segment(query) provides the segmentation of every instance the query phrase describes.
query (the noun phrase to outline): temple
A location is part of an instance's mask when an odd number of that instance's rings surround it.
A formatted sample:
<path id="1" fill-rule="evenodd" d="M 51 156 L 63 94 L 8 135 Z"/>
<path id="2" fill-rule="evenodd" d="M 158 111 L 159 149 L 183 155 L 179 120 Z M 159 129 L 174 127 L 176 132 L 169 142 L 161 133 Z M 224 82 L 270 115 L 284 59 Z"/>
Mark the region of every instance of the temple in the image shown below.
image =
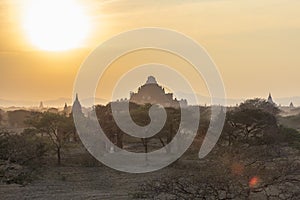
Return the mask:
<path id="1" fill-rule="evenodd" d="M 78 94 L 76 94 L 76 98 L 73 104 L 72 109 L 73 114 L 82 114 L 82 107 L 80 103 L 78 98 Z"/>
<path id="2" fill-rule="evenodd" d="M 163 106 L 164 107 L 173 107 L 177 108 L 181 106 L 187 106 L 187 101 L 184 99 L 178 101 L 177 98 L 173 99 L 173 93 L 166 93 L 164 88 L 158 84 L 154 76 L 149 76 L 145 84 L 138 88 L 138 92 L 137 93 L 131 92 L 130 95 L 130 99 L 129 101 L 137 104 L 141 104 L 141 105 L 149 103 L 150 104 L 159 104 Z"/>
<path id="3" fill-rule="evenodd" d="M 275 104 L 271 95 L 271 94 L 270 92 L 268 98 L 267 102 L 272 103 L 270 104 Z"/>
<path id="4" fill-rule="evenodd" d="M 291 102 L 289 106 L 290 109 L 294 109 L 295 108 L 293 102 Z"/>

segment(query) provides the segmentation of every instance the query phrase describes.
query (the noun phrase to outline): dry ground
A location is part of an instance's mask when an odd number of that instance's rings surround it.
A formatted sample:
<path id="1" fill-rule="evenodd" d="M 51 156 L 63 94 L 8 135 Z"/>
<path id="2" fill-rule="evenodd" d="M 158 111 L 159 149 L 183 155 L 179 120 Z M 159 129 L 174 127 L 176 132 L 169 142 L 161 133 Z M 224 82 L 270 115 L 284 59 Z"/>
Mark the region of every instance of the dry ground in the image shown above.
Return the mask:
<path id="1" fill-rule="evenodd" d="M 45 199 L 53 200 L 54 199 L 132 199 L 132 194 L 137 190 L 139 185 L 145 181 L 153 179 L 158 179 L 163 176 L 168 176 L 169 173 L 185 173 L 183 170 L 170 167 L 152 173 L 140 174 L 135 174 L 123 173 L 109 168 L 101 164 L 95 163 L 95 160 L 91 158 L 83 148 L 76 147 L 70 149 L 63 154 L 62 166 L 56 166 L 55 161 L 55 157 L 47 158 L 47 163 L 44 167 L 40 169 L 33 181 L 29 184 L 22 186 L 15 184 L 0 184 L 0 200 Z"/>

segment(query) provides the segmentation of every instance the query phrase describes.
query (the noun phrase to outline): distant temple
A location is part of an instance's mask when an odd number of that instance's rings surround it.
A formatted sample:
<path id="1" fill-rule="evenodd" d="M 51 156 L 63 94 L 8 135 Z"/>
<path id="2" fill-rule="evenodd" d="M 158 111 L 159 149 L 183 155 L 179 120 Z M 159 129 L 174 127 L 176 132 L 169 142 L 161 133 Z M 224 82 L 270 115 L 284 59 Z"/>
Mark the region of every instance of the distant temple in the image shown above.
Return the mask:
<path id="1" fill-rule="evenodd" d="M 41 100 L 39 107 L 39 109 L 43 109 L 44 107 L 43 102 Z"/>
<path id="2" fill-rule="evenodd" d="M 67 112 L 68 111 L 68 107 L 66 102 L 64 108 L 64 112 Z"/>
<path id="3" fill-rule="evenodd" d="M 69 116 L 71 114 L 72 110 L 72 106 L 68 106 L 66 102 L 63 109 L 63 111 L 62 111 L 65 116 Z"/>
<path id="4" fill-rule="evenodd" d="M 271 94 L 270 92 L 268 98 L 267 102 L 272 103 L 270 104 L 275 104 L 271 95 Z"/>
<path id="5" fill-rule="evenodd" d="M 73 114 L 82 114 L 82 107 L 80 103 L 78 98 L 78 94 L 76 94 L 76 98 L 73 104 L 72 109 Z"/>
<path id="6" fill-rule="evenodd" d="M 173 97 L 173 93 L 165 93 L 165 91 L 163 87 L 159 85 L 158 84 L 154 76 L 149 76 L 145 84 L 138 88 L 138 92 L 137 93 L 131 92 L 130 95 L 130 100 L 128 101 L 138 104 L 145 104 L 149 103 L 152 104 L 159 104 L 165 107 L 173 107 L 178 108 L 180 105 L 187 106 L 187 100 L 183 99 L 179 101 L 175 98 L 174 100 Z"/>

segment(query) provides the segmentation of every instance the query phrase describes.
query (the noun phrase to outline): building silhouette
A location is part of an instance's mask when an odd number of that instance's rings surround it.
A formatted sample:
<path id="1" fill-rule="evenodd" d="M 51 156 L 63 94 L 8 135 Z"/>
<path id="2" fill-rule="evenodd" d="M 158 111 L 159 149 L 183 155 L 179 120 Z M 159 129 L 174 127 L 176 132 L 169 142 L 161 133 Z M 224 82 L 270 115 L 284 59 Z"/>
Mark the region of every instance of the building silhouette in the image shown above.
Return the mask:
<path id="1" fill-rule="evenodd" d="M 275 104 L 272 97 L 271 93 L 270 92 L 268 98 L 267 102 L 272 103 L 270 104 Z"/>
<path id="2" fill-rule="evenodd" d="M 44 107 L 43 102 L 41 100 L 39 107 L 39 109 L 43 109 Z"/>
<path id="3" fill-rule="evenodd" d="M 72 109 L 73 114 L 78 114 L 82 115 L 83 114 L 82 109 L 82 107 L 78 97 L 78 94 L 76 94 L 76 98 L 73 104 Z"/>
<path id="4" fill-rule="evenodd" d="M 154 76 L 149 76 L 145 84 L 138 88 L 138 92 L 137 93 L 131 92 L 130 95 L 130 100 L 128 101 L 138 104 L 142 105 L 147 104 L 159 104 L 163 106 L 164 107 L 173 107 L 177 108 L 180 107 L 180 103 L 183 106 L 187 106 L 187 100 L 183 99 L 179 101 L 175 98 L 173 98 L 173 93 L 166 93 L 164 88 L 158 84 Z"/>
<path id="5" fill-rule="evenodd" d="M 290 109 L 294 109 L 295 108 L 293 102 L 291 102 L 289 106 Z"/>

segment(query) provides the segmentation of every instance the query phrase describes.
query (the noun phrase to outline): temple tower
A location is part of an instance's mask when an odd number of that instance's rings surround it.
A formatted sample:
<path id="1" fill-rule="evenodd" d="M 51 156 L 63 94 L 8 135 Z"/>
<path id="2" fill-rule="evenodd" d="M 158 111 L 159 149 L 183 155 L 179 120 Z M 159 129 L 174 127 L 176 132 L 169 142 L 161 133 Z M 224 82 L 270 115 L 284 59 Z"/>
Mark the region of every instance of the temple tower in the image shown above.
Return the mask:
<path id="1" fill-rule="evenodd" d="M 268 98 L 267 102 L 272 103 L 270 104 L 275 104 L 272 97 L 271 93 L 270 92 Z"/>
<path id="2" fill-rule="evenodd" d="M 73 104 L 72 110 L 73 114 L 83 114 L 82 111 L 82 107 L 78 97 L 78 94 L 76 94 L 76 98 Z"/>

